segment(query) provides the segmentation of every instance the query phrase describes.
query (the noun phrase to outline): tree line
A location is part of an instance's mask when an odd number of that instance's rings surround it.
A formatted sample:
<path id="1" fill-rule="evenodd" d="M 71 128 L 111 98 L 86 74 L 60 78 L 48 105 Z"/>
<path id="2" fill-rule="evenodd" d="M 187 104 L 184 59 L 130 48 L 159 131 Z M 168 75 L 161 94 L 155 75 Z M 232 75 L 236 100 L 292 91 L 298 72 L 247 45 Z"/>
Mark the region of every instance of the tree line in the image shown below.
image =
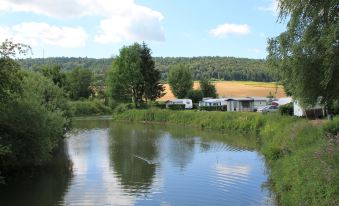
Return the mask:
<path id="1" fill-rule="evenodd" d="M 265 60 L 229 57 L 152 57 L 155 64 L 155 69 L 160 71 L 162 81 L 166 81 L 168 76 L 169 70 L 171 65 L 182 64 L 187 66 L 191 70 L 193 79 L 198 80 L 204 77 L 217 80 L 230 80 L 253 81 L 271 82 L 276 80 L 275 77 L 268 68 Z M 30 59 L 32 58 L 22 59 L 19 61 L 23 68 L 33 69 L 40 65 L 59 65 L 63 70 L 67 71 L 76 68 L 83 68 L 92 70 L 95 78 L 97 82 L 103 84 L 105 79 L 105 76 L 112 66 L 112 61 L 117 57 L 103 59 L 67 57 L 57 57 L 55 58 L 49 58 L 41 59 L 43 58 Z"/>

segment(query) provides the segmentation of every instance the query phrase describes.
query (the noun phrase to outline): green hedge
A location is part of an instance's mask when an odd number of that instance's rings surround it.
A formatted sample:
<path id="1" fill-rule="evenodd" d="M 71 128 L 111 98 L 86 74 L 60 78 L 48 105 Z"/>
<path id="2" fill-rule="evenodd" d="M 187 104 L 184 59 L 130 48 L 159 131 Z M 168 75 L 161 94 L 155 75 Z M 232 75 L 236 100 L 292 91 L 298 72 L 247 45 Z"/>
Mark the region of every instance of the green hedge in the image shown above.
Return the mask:
<path id="1" fill-rule="evenodd" d="M 118 114 L 114 114 L 113 119 L 117 120 L 171 123 L 190 126 L 220 130 L 235 131 L 249 133 L 253 133 L 257 135 L 258 149 L 264 156 L 270 168 L 270 182 L 277 196 L 278 201 L 280 205 L 339 205 L 338 195 L 339 193 L 339 181 L 338 128 L 339 116 L 330 122 L 323 124 L 314 124 L 312 121 L 276 114 L 261 115 L 257 113 L 233 112 L 223 112 L 177 111 L 153 109 L 151 110 L 131 110 Z"/>
<path id="2" fill-rule="evenodd" d="M 172 104 L 168 105 L 168 108 L 171 110 L 185 110 L 185 104 Z"/>
<path id="3" fill-rule="evenodd" d="M 199 106 L 199 110 L 212 111 L 227 111 L 227 105 L 222 105 L 224 106 Z"/>
<path id="4" fill-rule="evenodd" d="M 292 102 L 287 104 L 286 104 L 279 107 L 279 113 L 282 115 L 288 115 L 293 116 L 294 112 L 294 107 Z"/>

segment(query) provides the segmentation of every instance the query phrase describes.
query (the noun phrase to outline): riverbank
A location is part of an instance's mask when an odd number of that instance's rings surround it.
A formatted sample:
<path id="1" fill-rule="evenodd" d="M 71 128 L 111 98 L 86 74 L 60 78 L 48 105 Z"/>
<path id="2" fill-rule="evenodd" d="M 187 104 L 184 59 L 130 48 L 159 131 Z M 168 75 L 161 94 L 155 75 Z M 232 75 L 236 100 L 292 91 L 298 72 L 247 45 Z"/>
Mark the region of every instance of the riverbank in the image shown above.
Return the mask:
<path id="1" fill-rule="evenodd" d="M 334 121 L 321 124 L 312 124 L 311 121 L 284 116 L 280 116 L 276 114 L 268 115 L 263 115 L 255 113 L 236 113 L 214 112 L 184 111 L 174 111 L 155 109 L 147 110 L 127 110 L 113 115 L 113 120 L 118 120 L 136 122 L 153 122 L 177 124 L 205 129 L 222 130 L 256 134 L 257 135 L 258 149 L 265 157 L 270 167 L 270 176 L 272 186 L 277 195 L 280 205 L 336 205 L 339 203 L 338 196 L 339 174 L 338 170 L 339 164 L 338 150 L 339 138 L 338 132 L 339 124 L 338 116 Z"/>

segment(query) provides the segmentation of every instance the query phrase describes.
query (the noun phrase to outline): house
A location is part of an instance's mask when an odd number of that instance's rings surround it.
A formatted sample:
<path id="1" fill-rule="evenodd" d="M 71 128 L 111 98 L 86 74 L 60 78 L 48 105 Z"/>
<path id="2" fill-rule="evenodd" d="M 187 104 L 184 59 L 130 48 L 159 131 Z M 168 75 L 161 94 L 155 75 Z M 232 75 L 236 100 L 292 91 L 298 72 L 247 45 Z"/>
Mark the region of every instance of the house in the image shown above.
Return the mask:
<path id="1" fill-rule="evenodd" d="M 252 97 L 254 101 L 253 105 L 255 110 L 262 108 L 268 105 L 269 105 L 269 104 L 272 100 L 271 98 L 261 97 Z"/>
<path id="2" fill-rule="evenodd" d="M 320 102 L 315 105 L 314 107 L 304 108 L 301 105 L 298 100 L 296 100 L 293 102 L 293 106 L 294 116 L 303 117 L 305 117 L 313 119 L 323 118 L 326 114 L 324 107 L 324 106 L 321 105 Z"/>
<path id="3" fill-rule="evenodd" d="M 218 98 L 220 99 L 204 98 L 203 100 L 199 102 L 199 106 L 209 107 L 210 106 L 222 106 L 226 107 L 226 111 L 254 111 L 254 99 L 249 97 L 240 98 L 236 98 L 230 97 L 228 98 Z"/>
<path id="4" fill-rule="evenodd" d="M 193 103 L 191 99 L 177 99 L 173 100 L 170 100 L 166 101 L 166 108 L 169 108 L 169 105 L 178 104 L 183 104 L 185 105 L 185 109 L 192 109 L 193 107 Z"/>
<path id="5" fill-rule="evenodd" d="M 242 98 L 225 98 L 224 101 L 228 102 L 226 103 L 227 107 L 227 111 L 238 111 L 245 112 L 243 111 L 249 112 L 253 112 L 254 110 L 254 99 L 249 97 L 246 97 Z"/>

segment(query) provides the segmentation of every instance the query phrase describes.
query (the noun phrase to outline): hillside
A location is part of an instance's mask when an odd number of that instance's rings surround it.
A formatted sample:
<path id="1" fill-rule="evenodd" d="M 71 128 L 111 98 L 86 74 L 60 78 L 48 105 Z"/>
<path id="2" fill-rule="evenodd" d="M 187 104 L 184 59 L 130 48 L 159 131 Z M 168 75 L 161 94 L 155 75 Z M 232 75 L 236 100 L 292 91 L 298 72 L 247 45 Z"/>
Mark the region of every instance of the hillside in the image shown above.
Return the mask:
<path id="1" fill-rule="evenodd" d="M 154 57 L 156 69 L 160 69 L 163 81 L 167 79 L 167 75 L 170 65 L 177 64 L 179 63 L 188 65 L 191 70 L 194 79 L 198 79 L 202 76 L 206 76 L 213 79 L 224 80 L 251 81 L 262 81 L 269 82 L 274 81 L 274 79 L 266 67 L 265 60 L 241 58 L 229 57 L 190 57 L 192 58 L 184 57 Z M 69 70 L 76 67 L 88 68 L 93 70 L 96 73 L 103 74 L 111 67 L 113 58 L 99 59 L 90 58 L 62 57 L 55 58 L 51 58 L 21 59 L 20 62 L 24 68 L 34 69 L 40 65 L 47 64 L 51 65 L 56 64 L 61 66 L 65 70 Z"/>

